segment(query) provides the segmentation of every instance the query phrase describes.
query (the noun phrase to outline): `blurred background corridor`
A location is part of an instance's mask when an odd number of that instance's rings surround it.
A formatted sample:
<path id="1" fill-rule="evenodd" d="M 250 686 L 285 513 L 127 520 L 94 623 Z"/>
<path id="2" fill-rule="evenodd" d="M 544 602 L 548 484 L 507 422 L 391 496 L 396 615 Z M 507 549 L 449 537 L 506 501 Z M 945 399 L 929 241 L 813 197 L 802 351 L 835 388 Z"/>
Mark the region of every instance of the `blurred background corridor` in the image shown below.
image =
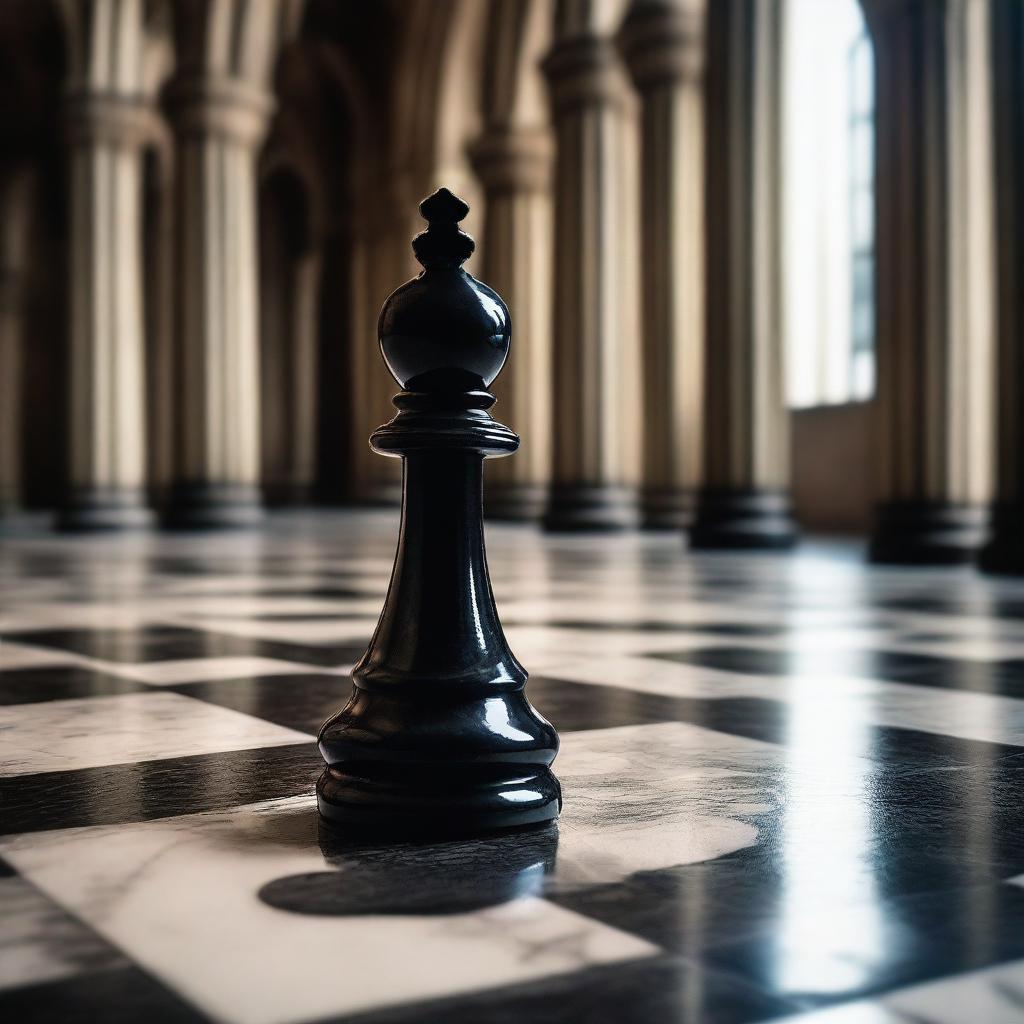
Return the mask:
<path id="1" fill-rule="evenodd" d="M 496 386 L 499 415 L 523 436 L 522 452 L 489 467 L 487 513 L 559 530 L 645 527 L 687 530 L 692 547 L 788 547 L 802 531 L 863 535 L 875 560 L 919 563 L 982 562 L 998 571 L 1022 571 L 1022 426 L 1015 395 L 1021 369 L 1019 272 L 1024 231 L 1017 186 L 1024 138 L 1024 12 L 1018 0 L 387 0 L 9 0 L 0 6 L 0 388 L 0 502 L 11 527 L 55 512 L 59 528 L 86 530 L 150 524 L 201 527 L 254 523 L 265 505 L 395 503 L 401 467 L 368 451 L 366 436 L 390 415 L 394 386 L 376 352 L 376 316 L 386 294 L 416 271 L 410 248 L 420 198 L 444 183 L 472 205 L 466 228 L 479 242 L 468 269 L 503 294 L 513 312 L 513 356 Z"/>

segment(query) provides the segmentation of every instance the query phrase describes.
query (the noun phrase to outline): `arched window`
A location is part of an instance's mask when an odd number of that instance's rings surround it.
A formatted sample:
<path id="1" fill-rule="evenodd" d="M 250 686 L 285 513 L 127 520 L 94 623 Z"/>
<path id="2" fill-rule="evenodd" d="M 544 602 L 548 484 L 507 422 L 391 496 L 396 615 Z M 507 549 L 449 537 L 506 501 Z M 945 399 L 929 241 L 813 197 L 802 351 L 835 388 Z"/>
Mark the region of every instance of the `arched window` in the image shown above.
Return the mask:
<path id="1" fill-rule="evenodd" d="M 783 166 L 784 305 L 788 401 L 792 408 L 846 403 L 870 398 L 874 389 L 874 120 L 873 51 L 858 0 L 789 0 L 786 6 Z"/>

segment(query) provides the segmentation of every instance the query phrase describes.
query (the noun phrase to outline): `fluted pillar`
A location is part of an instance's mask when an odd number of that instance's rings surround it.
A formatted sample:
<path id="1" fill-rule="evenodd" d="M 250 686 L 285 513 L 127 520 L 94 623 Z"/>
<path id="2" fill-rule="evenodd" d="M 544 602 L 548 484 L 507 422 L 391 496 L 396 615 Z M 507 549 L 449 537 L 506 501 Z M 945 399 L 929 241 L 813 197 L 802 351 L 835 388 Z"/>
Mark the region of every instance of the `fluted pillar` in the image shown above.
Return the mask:
<path id="1" fill-rule="evenodd" d="M 32 234 L 34 197 L 34 174 L 24 167 L 0 174 L 0 521 L 16 522 L 22 499 L 23 419 L 25 322 L 29 240 Z"/>
<path id="2" fill-rule="evenodd" d="M 481 253 L 482 274 L 516 311 L 515 356 L 494 386 L 503 416 L 524 440 L 516 459 L 493 459 L 486 485 L 485 512 L 495 518 L 533 520 L 543 515 L 550 469 L 551 417 L 551 316 L 550 187 L 553 146 L 548 132 L 541 128 L 510 126 L 489 131 L 477 142 L 472 154 L 474 167 L 483 185 L 486 201 Z"/>
<path id="3" fill-rule="evenodd" d="M 365 179 L 357 185 L 357 194 L 371 196 L 371 200 L 359 204 L 354 213 L 353 222 L 351 347 L 348 368 L 353 385 L 350 396 L 351 405 L 349 467 L 349 496 L 358 502 L 373 505 L 397 505 L 401 499 L 401 466 L 399 460 L 378 458 L 365 443 L 366 434 L 391 416 L 394 383 L 383 367 L 374 347 L 363 342 L 375 335 L 380 308 L 392 290 L 394 279 L 405 279 L 416 273 L 407 240 L 420 229 L 412 226 L 407 211 L 417 208 L 416 191 L 396 176 L 377 183 Z"/>
<path id="4" fill-rule="evenodd" d="M 70 488 L 57 525 L 70 530 L 109 529 L 145 525 L 151 517 L 145 506 L 146 439 L 141 222 L 141 148 L 150 131 L 151 111 L 135 95 L 82 88 L 69 97 L 66 114 L 70 154 L 70 429 L 69 446 Z M 141 6 L 128 3 L 117 12 L 130 23 L 121 27 L 141 46 Z M 93 31 L 100 31 L 102 2 L 98 0 Z"/>
<path id="5" fill-rule="evenodd" d="M 290 436 L 291 490 L 293 501 L 308 502 L 313 494 L 317 470 L 318 346 L 320 266 L 319 253 L 312 251 L 303 254 L 294 268 L 294 355 L 290 394 Z"/>
<path id="6" fill-rule="evenodd" d="M 1021 390 L 1024 385 L 1024 291 L 1020 285 L 1024 276 L 1024 195 L 1020 192 L 1024 174 L 1024 7 L 1016 0 L 991 0 L 991 28 L 994 95 L 995 182 L 997 274 L 997 450 L 995 492 L 990 536 L 980 555 L 981 567 L 990 572 L 1024 574 L 1024 408 L 1021 401 Z"/>
<path id="7" fill-rule="evenodd" d="M 789 499 L 788 414 L 784 404 L 781 325 L 780 148 L 782 25 L 782 0 L 716 0 L 708 5 L 706 92 L 709 129 L 706 147 L 706 312 L 703 481 L 689 540 L 694 548 L 785 548 L 797 537 Z"/>
<path id="8" fill-rule="evenodd" d="M 698 0 L 633 0 L 619 41 L 642 103 L 641 206 L 642 251 L 643 452 L 642 518 L 646 527 L 675 528 L 683 526 L 701 477 L 703 426 L 703 62 L 703 4 Z"/>
<path id="9" fill-rule="evenodd" d="M 177 467 L 166 519 L 170 525 L 203 528 L 245 525 L 260 518 L 260 382 L 257 284 L 256 157 L 272 111 L 271 97 L 262 87 L 243 80 L 200 71 L 177 82 L 172 94 L 172 114 L 176 143 L 178 322 L 177 409 L 176 413 Z"/>
<path id="10" fill-rule="evenodd" d="M 623 350 L 630 340 L 625 306 L 628 242 L 623 203 L 626 197 L 623 73 L 614 43 L 596 27 L 575 22 L 566 4 L 557 23 L 556 40 L 543 65 L 550 89 L 556 138 L 553 332 L 552 479 L 544 525 L 551 530 L 618 529 L 636 522 L 636 490 L 625 485 L 624 418 L 635 414 L 621 394 Z"/>
<path id="11" fill-rule="evenodd" d="M 174 0 L 177 75 L 166 92 L 175 145 L 177 331 L 175 469 L 166 514 L 168 525 L 203 528 L 227 527 L 252 523 L 260 514 L 260 388 L 256 161 L 274 107 L 270 80 L 282 43 L 298 30 L 302 0 Z"/>
<path id="12" fill-rule="evenodd" d="M 0 518 L 20 508 L 22 474 L 21 469 L 22 431 L 22 356 L 20 284 L 15 273 L 0 269 Z"/>
<path id="13" fill-rule="evenodd" d="M 990 213 L 986 0 L 865 0 L 875 46 L 876 74 L 877 377 L 879 502 L 870 550 L 873 561 L 902 563 L 954 563 L 972 559 L 981 537 L 984 504 L 990 496 L 992 375 Z"/>

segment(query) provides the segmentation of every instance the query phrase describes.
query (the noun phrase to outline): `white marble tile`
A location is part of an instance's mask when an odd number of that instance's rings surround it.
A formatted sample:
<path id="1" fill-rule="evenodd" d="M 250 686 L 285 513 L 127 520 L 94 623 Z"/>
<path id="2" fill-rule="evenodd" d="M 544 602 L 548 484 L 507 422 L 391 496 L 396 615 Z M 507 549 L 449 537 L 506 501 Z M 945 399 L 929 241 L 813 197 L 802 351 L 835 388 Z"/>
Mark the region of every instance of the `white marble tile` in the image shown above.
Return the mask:
<path id="1" fill-rule="evenodd" d="M 247 574 L 227 575 L 212 572 L 201 575 L 187 575 L 168 582 L 165 593 L 171 595 L 177 592 L 182 592 L 203 599 L 200 595 L 208 594 L 216 597 L 222 594 L 232 595 L 244 600 L 250 600 L 253 595 L 245 593 L 249 591 L 261 593 L 275 589 L 290 590 L 305 587 L 312 589 L 316 584 L 312 577 L 295 579 L 291 576 L 276 577 L 268 575 Z"/>
<path id="2" fill-rule="evenodd" d="M 74 919 L 37 889 L 20 877 L 0 878 L 0 990 L 54 981 L 80 974 L 127 964 L 122 956 L 91 930 Z"/>
<path id="3" fill-rule="evenodd" d="M 910 1018 L 887 1007 L 880 1002 L 868 1000 L 859 1000 L 824 1009 L 781 1018 L 774 1018 L 776 1024 L 933 1024 L 914 1018 Z M 971 1024 L 987 1024 L 979 1020 Z"/>
<path id="4" fill-rule="evenodd" d="M 74 656 L 66 652 L 54 649 L 0 640 L 0 671 L 73 663 L 77 660 Z"/>
<path id="5" fill-rule="evenodd" d="M 311 741 L 312 737 L 250 716 L 173 693 L 155 692 L 36 703 L 0 707 L 0 777 L 29 773 L 56 771 Z"/>
<path id="6" fill-rule="evenodd" d="M 764 770 L 784 765 L 784 754 L 775 746 L 676 722 L 565 733 L 556 767 L 565 795 L 555 875 L 560 884 L 615 883 L 638 871 L 660 869 L 712 859 L 757 843 L 758 832 L 748 819 L 776 807 L 779 797 Z"/>
<path id="7" fill-rule="evenodd" d="M 857 1001 L 820 1011 L 785 1018 L 785 1024 L 1020 1024 L 1024 1019 L 1024 960 L 894 990 L 874 1000 Z"/>
<path id="8" fill-rule="evenodd" d="M 1018 640 L 960 636 L 942 640 L 916 641 L 901 640 L 887 641 L 884 645 L 885 650 L 952 659 L 962 659 L 986 662 L 1024 658 L 1024 641 Z M 942 631 L 934 628 L 929 633 L 938 633 Z"/>
<path id="9" fill-rule="evenodd" d="M 560 653 L 575 652 L 582 656 L 600 653 L 608 656 L 676 651 L 710 646 L 714 642 L 707 637 L 693 638 L 665 633 L 616 630 L 573 629 L 544 626 L 512 626 L 505 629 L 506 637 L 519 658 L 525 663 L 534 658 L 547 658 Z"/>
<path id="10" fill-rule="evenodd" d="M 284 1024 L 525 982 L 592 966 L 655 955 L 656 948 L 637 938 L 533 897 L 470 913 L 438 916 L 331 916 L 288 913 L 263 904 L 256 895 L 265 884 L 286 876 L 326 870 L 316 839 L 314 804 L 304 797 L 255 805 L 220 814 L 201 814 L 128 827 L 76 829 L 0 840 L 2 854 L 57 901 L 68 907 L 147 970 L 215 1020 L 243 1024 Z"/>
<path id="11" fill-rule="evenodd" d="M 969 691 L 936 688 L 845 676 L 775 676 L 744 674 L 638 657 L 555 657 L 548 655 L 529 662 L 532 673 L 601 686 L 618 687 L 669 696 L 709 699 L 751 697 L 788 703 L 798 709 L 803 717 L 815 716 L 826 734 L 831 724 L 839 730 L 849 723 L 907 729 L 977 741 L 1024 746 L 1024 700 Z"/>
<path id="12" fill-rule="evenodd" d="M 194 620 L 199 618 L 210 628 L 218 628 L 222 620 L 250 620 L 256 616 L 289 615 L 299 616 L 304 615 L 317 616 L 335 614 L 349 614 L 351 599 L 330 599 L 308 598 L 291 595 L 278 597 L 270 596 L 259 596 L 197 597 L 193 595 L 185 595 L 178 597 L 160 597 L 146 604 L 156 615 Z"/>
<path id="13" fill-rule="evenodd" d="M 1024 961 L 1018 961 L 888 993 L 881 1001 L 885 1006 L 901 1015 L 903 1020 L 926 1021 L 932 1024 L 1019 1024 L 1024 1018 Z"/>
<path id="14" fill-rule="evenodd" d="M 314 667 L 307 664 L 254 656 L 227 656 L 141 663 L 125 663 L 92 662 L 108 673 L 158 686 L 224 679 L 313 672 L 331 674 L 344 674 L 344 669 Z"/>
<path id="15" fill-rule="evenodd" d="M 267 621 L 251 619 L 218 619 L 211 623 L 204 620 L 203 625 L 220 633 L 243 637 L 299 643 L 320 644 L 342 643 L 348 641 L 368 641 L 377 623 L 377 617 L 371 618 L 303 621 Z M 179 618 L 181 623 L 196 626 L 197 622 L 190 617 Z"/>
<path id="16" fill-rule="evenodd" d="M 38 606 L 18 606 L 0 617 L 0 635 L 29 630 L 61 628 L 111 629 L 136 627 L 154 623 L 154 616 L 146 601 L 140 601 L 137 592 L 129 602 L 99 602 L 86 604 L 78 602 L 54 603 Z"/>

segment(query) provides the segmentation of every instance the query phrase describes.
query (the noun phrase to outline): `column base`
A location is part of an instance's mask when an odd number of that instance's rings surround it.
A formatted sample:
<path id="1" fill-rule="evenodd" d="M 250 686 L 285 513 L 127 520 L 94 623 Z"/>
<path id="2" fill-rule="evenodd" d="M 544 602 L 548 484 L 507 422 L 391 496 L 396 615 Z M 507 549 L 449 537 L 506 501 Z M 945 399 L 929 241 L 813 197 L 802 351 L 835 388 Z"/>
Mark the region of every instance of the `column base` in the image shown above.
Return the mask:
<path id="1" fill-rule="evenodd" d="M 40 535 L 48 534 L 52 525 L 52 515 L 48 512 L 37 510 L 28 510 L 14 505 L 0 509 L 0 538 Z"/>
<path id="2" fill-rule="evenodd" d="M 978 553 L 978 564 L 981 571 L 992 574 L 1024 575 L 1024 510 L 1024 503 L 1018 504 L 1000 503 L 993 508 L 991 534 Z"/>
<path id="3" fill-rule="evenodd" d="M 987 538 L 978 552 L 977 560 L 979 568 L 984 572 L 993 574 L 1024 575 L 1024 502 L 999 502 L 993 506 L 991 514 L 991 526 Z"/>
<path id="4" fill-rule="evenodd" d="M 262 488 L 263 503 L 269 507 L 290 508 L 303 507 L 313 504 L 315 500 L 315 489 L 311 483 L 286 482 L 265 483 Z"/>
<path id="5" fill-rule="evenodd" d="M 0 484 L 0 517 L 14 515 L 21 511 L 22 505 L 22 495 L 19 486 Z"/>
<path id="6" fill-rule="evenodd" d="M 892 502 L 879 506 L 875 513 L 875 523 L 869 546 L 868 559 L 875 563 L 905 565 L 954 565 L 972 562 L 984 537 L 984 511 L 978 507 L 932 502 Z"/>
<path id="7" fill-rule="evenodd" d="M 785 550 L 793 547 L 798 538 L 798 529 L 793 518 L 788 494 L 784 492 L 745 490 L 707 490 L 698 494 L 693 524 L 689 530 L 689 547 L 696 550 Z"/>
<path id="8" fill-rule="evenodd" d="M 259 489 L 253 485 L 200 483 L 176 485 L 172 490 L 162 518 L 164 526 L 171 529 L 206 530 L 243 528 L 255 525 L 261 521 L 263 514 Z"/>
<path id="9" fill-rule="evenodd" d="M 635 528 L 639 523 L 636 495 L 630 488 L 609 486 L 572 485 L 568 486 L 553 486 L 549 493 L 547 508 L 542 521 L 543 528 L 548 532 L 611 531 Z"/>
<path id="10" fill-rule="evenodd" d="M 103 487 L 75 487 L 64 506 L 59 510 L 56 525 L 57 529 L 68 532 L 96 532 L 141 529 L 151 526 L 154 519 L 152 511 L 146 507 L 143 489 Z"/>
<path id="11" fill-rule="evenodd" d="M 402 484 L 400 479 L 389 481 L 371 481 L 359 490 L 356 500 L 357 504 L 379 507 L 400 507 L 402 500 Z"/>
<path id="12" fill-rule="evenodd" d="M 690 493 L 680 489 L 650 488 L 643 491 L 641 497 L 641 524 L 644 529 L 655 530 L 668 530 L 675 531 L 688 528 L 693 519 L 695 505 L 694 496 Z"/>
<path id="13" fill-rule="evenodd" d="M 487 519 L 526 522 L 537 522 L 543 517 L 546 507 L 547 492 L 545 488 L 537 485 L 502 482 L 489 483 L 485 476 L 484 493 L 484 514 Z"/>

